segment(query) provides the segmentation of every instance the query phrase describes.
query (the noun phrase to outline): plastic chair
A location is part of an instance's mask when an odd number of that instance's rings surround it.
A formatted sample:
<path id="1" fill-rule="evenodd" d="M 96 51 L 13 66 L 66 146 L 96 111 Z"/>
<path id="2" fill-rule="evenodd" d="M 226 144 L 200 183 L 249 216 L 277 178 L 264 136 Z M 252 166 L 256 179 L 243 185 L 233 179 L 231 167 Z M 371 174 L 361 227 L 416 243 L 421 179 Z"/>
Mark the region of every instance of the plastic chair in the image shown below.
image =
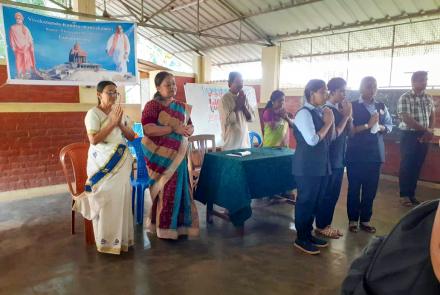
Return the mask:
<path id="1" fill-rule="evenodd" d="M 145 189 L 149 187 L 151 182 L 149 177 L 143 152 L 142 148 L 141 137 L 139 137 L 128 143 L 128 146 L 134 148 L 136 154 L 137 164 L 136 174 L 136 178 L 131 177 L 132 193 L 132 209 L 135 213 L 136 223 L 141 225 L 143 222 L 144 208 L 144 193 Z"/>
<path id="2" fill-rule="evenodd" d="M 251 145 L 251 147 L 261 147 L 262 145 L 262 140 L 261 136 L 257 133 L 253 131 L 250 131 L 249 134 L 250 141 Z M 257 144 L 256 146 L 254 143 L 254 138 L 255 140 L 256 138 L 258 146 Z"/>
<path id="3" fill-rule="evenodd" d="M 87 178 L 87 170 L 86 172 L 89 144 L 85 143 L 72 143 L 62 148 L 59 155 L 60 162 L 67 182 L 69 191 L 72 197 L 78 196 L 84 192 Z M 90 220 L 84 219 L 85 237 L 86 244 L 91 245 L 95 244 L 95 240 L 93 230 L 93 225 Z M 71 235 L 75 234 L 75 211 L 71 210 Z M 75 189 L 73 188 L 71 178 L 68 169 L 68 163 L 66 156 L 71 159 L 69 160 L 73 170 L 73 181 L 75 185 Z M 72 199 L 72 207 L 74 202 Z"/>
<path id="4" fill-rule="evenodd" d="M 139 123 L 135 122 L 132 127 L 132 129 L 135 133 L 136 134 L 136 138 L 138 137 L 142 137 L 144 136 L 143 131 L 143 127 L 141 123 Z M 133 157 L 136 158 L 136 154 L 135 150 L 133 146 L 128 146 L 129 150 Z"/>
<path id="5" fill-rule="evenodd" d="M 132 128 L 135 133 L 136 133 L 138 137 L 142 137 L 144 136 L 143 131 L 143 127 L 141 123 L 137 122 L 134 123 Z"/>

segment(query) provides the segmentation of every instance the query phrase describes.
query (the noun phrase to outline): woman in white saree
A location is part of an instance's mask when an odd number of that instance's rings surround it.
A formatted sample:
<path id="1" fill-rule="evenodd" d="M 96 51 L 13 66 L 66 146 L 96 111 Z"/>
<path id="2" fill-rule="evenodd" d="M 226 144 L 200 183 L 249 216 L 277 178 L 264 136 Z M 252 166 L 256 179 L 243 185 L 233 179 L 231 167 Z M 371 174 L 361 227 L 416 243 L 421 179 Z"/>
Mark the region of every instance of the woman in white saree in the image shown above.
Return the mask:
<path id="1" fill-rule="evenodd" d="M 123 251 L 128 251 L 128 247 L 133 246 L 133 226 L 130 177 L 133 159 L 128 150 L 125 139 L 133 140 L 135 135 L 131 128 L 129 118 L 124 114 L 120 105 L 116 104 L 118 94 L 116 86 L 112 81 L 102 81 L 97 84 L 98 105 L 87 112 L 85 123 L 90 144 L 88 155 L 87 168 L 88 179 L 86 183 L 85 193 L 75 199 L 74 210 L 81 213 L 87 219 L 92 220 L 96 245 L 99 252 L 114 254 L 119 254 Z"/>

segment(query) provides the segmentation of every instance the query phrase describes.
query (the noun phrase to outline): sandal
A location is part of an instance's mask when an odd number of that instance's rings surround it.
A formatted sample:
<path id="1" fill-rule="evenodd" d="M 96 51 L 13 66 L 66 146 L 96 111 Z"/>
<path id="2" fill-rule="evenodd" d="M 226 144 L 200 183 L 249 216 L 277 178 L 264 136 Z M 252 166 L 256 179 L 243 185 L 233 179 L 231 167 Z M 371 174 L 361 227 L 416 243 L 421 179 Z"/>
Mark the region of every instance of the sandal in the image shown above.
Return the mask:
<path id="1" fill-rule="evenodd" d="M 407 197 L 401 197 L 400 200 L 400 204 L 405 207 L 413 207 L 414 205 L 412 201 Z"/>
<path id="2" fill-rule="evenodd" d="M 336 230 L 339 237 L 343 237 L 344 236 L 343 232 L 336 228 L 334 229 Z"/>
<path id="3" fill-rule="evenodd" d="M 353 224 L 349 225 L 349 230 L 350 232 L 357 233 L 359 230 L 359 228 L 357 224 Z"/>
<path id="4" fill-rule="evenodd" d="M 361 222 L 360 227 L 361 229 L 369 233 L 376 233 L 376 228 L 372 226 L 363 224 Z"/>
<path id="5" fill-rule="evenodd" d="M 339 233 L 340 234 L 339 230 L 333 228 L 329 226 L 325 227 L 327 228 L 322 229 L 316 228 L 315 231 L 318 234 L 325 237 L 333 239 L 339 239 L 340 237 Z"/>

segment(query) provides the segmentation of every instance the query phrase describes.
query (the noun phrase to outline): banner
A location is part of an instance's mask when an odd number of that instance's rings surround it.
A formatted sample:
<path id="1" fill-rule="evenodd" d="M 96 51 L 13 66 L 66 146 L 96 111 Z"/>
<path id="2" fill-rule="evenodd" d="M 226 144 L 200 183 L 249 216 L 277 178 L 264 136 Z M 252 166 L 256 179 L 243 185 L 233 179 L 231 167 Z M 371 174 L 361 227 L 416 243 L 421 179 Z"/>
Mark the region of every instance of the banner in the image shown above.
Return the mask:
<path id="1" fill-rule="evenodd" d="M 9 6 L 2 5 L 1 9 L 7 48 L 8 83 L 19 84 L 68 85 L 95 85 L 102 80 L 110 80 L 124 85 L 137 83 L 138 77 L 135 40 L 136 32 L 136 24 L 127 22 L 105 22 L 75 21 L 45 16 Z"/>
<path id="2" fill-rule="evenodd" d="M 230 89 L 226 86 L 223 86 L 207 84 L 201 84 L 187 83 L 184 85 L 186 100 L 188 104 L 192 105 L 191 119 L 194 126 L 194 134 L 214 134 L 216 139 L 216 146 L 222 146 L 223 142 L 221 136 L 221 127 L 220 118 L 218 110 L 219 103 L 223 95 L 227 93 Z M 249 131 L 254 131 L 261 135 L 261 128 L 256 97 L 255 88 L 248 86 L 244 86 L 243 90 L 255 115 L 255 121 L 248 123 Z"/>

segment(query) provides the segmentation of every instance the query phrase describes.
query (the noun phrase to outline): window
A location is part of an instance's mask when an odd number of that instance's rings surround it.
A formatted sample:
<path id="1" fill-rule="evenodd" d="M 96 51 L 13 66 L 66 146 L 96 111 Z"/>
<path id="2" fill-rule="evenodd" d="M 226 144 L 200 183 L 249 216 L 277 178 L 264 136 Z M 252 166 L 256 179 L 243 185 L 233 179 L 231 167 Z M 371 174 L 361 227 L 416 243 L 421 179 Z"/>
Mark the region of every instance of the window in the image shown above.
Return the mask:
<path id="1" fill-rule="evenodd" d="M 304 87 L 308 80 L 315 78 L 327 81 L 331 78 L 336 76 L 345 78 L 349 88 L 357 89 L 362 78 L 366 76 L 373 76 L 377 79 L 379 87 L 411 87 L 410 77 L 413 72 L 419 70 L 429 71 L 428 87 L 440 87 L 440 30 L 440 20 L 426 20 L 412 23 L 330 35 L 281 42 L 282 56 L 280 78 L 280 84 L 281 88 L 298 87 Z"/>
<path id="2" fill-rule="evenodd" d="M 137 58 L 146 60 L 161 66 L 169 68 L 174 71 L 192 73 L 193 69 L 188 65 L 184 63 L 171 54 L 161 48 L 150 42 L 144 37 L 138 34 L 137 39 Z"/>

